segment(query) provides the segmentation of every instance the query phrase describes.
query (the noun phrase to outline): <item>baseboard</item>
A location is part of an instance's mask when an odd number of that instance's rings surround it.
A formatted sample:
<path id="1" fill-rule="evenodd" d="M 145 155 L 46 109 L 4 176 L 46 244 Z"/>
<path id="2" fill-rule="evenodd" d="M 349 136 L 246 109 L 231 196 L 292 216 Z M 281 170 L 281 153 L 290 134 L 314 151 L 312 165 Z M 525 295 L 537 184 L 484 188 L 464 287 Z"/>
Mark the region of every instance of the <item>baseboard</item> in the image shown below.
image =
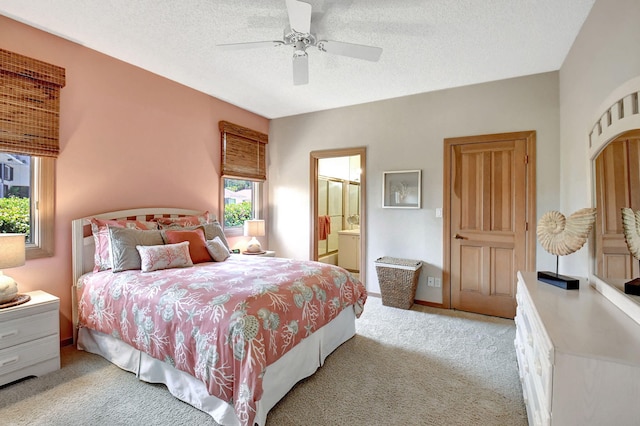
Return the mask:
<path id="1" fill-rule="evenodd" d="M 420 305 L 430 307 L 443 309 L 447 309 L 449 308 L 445 308 L 443 304 L 441 303 L 430 302 L 426 301 L 418 300 L 414 300 L 414 303 Z"/>
<path id="2" fill-rule="evenodd" d="M 63 347 L 68 346 L 73 344 L 73 339 L 72 337 L 68 337 L 70 338 L 62 339 L 60 342 L 60 347 Z"/>
<path id="3" fill-rule="evenodd" d="M 430 307 L 444 309 L 448 309 L 442 303 L 438 303 L 419 300 L 414 300 L 414 304 Z M 367 292 L 367 295 L 372 297 L 381 298 L 381 293 Z"/>

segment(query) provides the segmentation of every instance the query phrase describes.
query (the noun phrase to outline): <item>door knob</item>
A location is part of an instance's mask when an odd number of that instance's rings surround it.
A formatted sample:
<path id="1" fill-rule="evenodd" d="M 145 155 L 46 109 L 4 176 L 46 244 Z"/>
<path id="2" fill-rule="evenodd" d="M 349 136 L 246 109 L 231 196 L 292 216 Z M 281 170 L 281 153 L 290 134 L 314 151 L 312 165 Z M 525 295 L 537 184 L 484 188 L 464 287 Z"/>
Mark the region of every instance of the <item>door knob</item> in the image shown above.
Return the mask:
<path id="1" fill-rule="evenodd" d="M 467 237 L 465 237 L 457 233 L 456 234 L 454 238 L 457 239 L 467 239 Z"/>

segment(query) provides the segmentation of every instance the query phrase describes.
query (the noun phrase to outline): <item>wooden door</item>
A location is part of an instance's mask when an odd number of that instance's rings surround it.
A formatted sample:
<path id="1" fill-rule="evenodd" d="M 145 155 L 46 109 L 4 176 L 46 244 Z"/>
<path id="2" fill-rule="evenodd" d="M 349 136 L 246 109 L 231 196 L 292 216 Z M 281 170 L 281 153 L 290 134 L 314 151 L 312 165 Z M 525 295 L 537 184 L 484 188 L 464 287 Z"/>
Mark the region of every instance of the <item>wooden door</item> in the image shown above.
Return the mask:
<path id="1" fill-rule="evenodd" d="M 531 239 L 536 233 L 528 231 L 528 218 L 535 214 L 535 177 L 532 151 L 535 143 L 535 131 L 445 140 L 445 149 L 449 151 L 450 186 L 448 190 L 449 204 L 449 226 L 447 238 L 449 245 L 449 280 L 452 308 L 461 310 L 509 318 L 514 318 L 516 305 L 515 296 L 518 270 L 533 269 L 534 261 L 535 240 L 531 245 Z"/>
<path id="2" fill-rule="evenodd" d="M 636 210 L 640 210 L 640 131 L 634 131 L 620 136 L 609 144 L 598 156 L 595 163 L 596 171 L 596 193 L 597 217 L 595 227 L 596 231 L 596 273 L 603 278 L 615 278 L 630 279 L 638 276 L 639 272 L 638 263 L 630 253 L 625 242 L 622 226 L 621 208 L 628 207 Z"/>

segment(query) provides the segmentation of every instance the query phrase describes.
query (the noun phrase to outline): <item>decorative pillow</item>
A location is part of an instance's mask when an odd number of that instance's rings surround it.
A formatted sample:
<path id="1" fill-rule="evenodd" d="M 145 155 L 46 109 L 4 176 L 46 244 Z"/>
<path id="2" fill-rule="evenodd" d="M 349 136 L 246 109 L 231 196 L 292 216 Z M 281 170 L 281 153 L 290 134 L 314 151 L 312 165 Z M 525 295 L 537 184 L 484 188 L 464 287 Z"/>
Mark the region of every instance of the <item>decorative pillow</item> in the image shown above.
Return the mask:
<path id="1" fill-rule="evenodd" d="M 160 230 L 140 230 L 114 227 L 110 225 L 108 227 L 110 247 L 111 265 L 113 272 L 118 272 L 126 270 L 141 269 L 141 260 L 138 252 L 135 246 L 142 245 L 140 246 L 162 245 L 164 242 Z"/>
<path id="2" fill-rule="evenodd" d="M 203 228 L 205 233 L 205 240 L 213 240 L 217 236 L 219 237 L 227 249 L 229 249 L 229 245 L 225 236 L 224 231 L 218 221 L 214 219 L 212 222 L 201 225 L 183 227 L 177 226 L 162 229 L 181 230 L 191 230 L 199 228 Z"/>
<path id="3" fill-rule="evenodd" d="M 207 240 L 206 245 L 207 249 L 213 260 L 217 262 L 221 262 L 225 260 L 230 257 L 230 253 L 228 249 L 224 244 L 220 238 L 217 236 L 212 240 Z"/>
<path id="4" fill-rule="evenodd" d="M 172 244 L 149 246 L 135 246 L 139 253 L 141 260 L 141 268 L 142 272 L 148 272 L 163 269 L 189 267 L 193 265 L 189 252 L 189 242 L 185 241 L 177 244 Z"/>
<path id="5" fill-rule="evenodd" d="M 205 228 L 205 236 L 207 240 L 212 240 L 218 237 L 227 249 L 230 250 L 229 245 L 221 225 L 217 220 L 213 220 L 212 222 L 204 226 Z"/>
<path id="6" fill-rule="evenodd" d="M 161 230 L 162 229 L 169 229 L 178 228 L 201 225 L 204 224 L 209 223 L 210 216 L 208 210 L 201 215 L 191 216 L 186 216 L 174 218 L 154 218 L 153 221 L 157 222 Z"/>
<path id="7" fill-rule="evenodd" d="M 110 255 L 108 226 L 135 229 L 143 230 L 152 229 L 157 229 L 157 224 L 154 222 L 146 222 L 134 220 L 108 220 L 93 218 L 90 221 L 95 245 L 94 260 L 95 264 L 94 268 L 94 272 L 106 270 L 111 268 L 111 259 Z"/>
<path id="8" fill-rule="evenodd" d="M 166 244 L 173 244 L 185 241 L 189 241 L 189 251 L 191 259 L 194 264 L 206 262 L 210 262 L 213 260 L 207 249 L 204 228 L 200 226 L 192 230 L 186 230 L 182 229 L 178 230 L 162 230 L 162 236 Z"/>

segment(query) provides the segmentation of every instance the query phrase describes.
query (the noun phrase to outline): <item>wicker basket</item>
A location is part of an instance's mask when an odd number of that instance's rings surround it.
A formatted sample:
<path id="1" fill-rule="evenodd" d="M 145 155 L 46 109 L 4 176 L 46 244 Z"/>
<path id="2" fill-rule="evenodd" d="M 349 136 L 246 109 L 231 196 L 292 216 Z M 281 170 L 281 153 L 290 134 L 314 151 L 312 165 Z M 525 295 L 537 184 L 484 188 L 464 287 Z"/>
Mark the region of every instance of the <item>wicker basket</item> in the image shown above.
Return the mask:
<path id="1" fill-rule="evenodd" d="M 395 258 L 386 256 L 378 259 L 375 262 L 377 274 L 382 296 L 382 301 L 383 305 L 405 309 L 410 309 L 413 303 L 420 272 L 422 262 L 417 260 Z"/>

